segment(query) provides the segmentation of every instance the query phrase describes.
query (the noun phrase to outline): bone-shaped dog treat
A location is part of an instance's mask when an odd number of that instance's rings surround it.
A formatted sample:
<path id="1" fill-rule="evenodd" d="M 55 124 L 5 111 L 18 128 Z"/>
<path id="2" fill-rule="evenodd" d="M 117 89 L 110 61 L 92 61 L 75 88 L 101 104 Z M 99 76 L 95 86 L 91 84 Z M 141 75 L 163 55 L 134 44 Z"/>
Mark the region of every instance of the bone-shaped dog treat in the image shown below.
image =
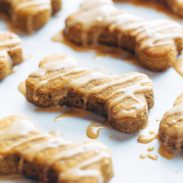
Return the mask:
<path id="1" fill-rule="evenodd" d="M 181 0 L 141 0 L 142 2 L 144 1 L 148 1 L 158 3 L 160 3 L 164 5 L 171 10 L 177 15 L 181 17 L 183 17 L 183 1 Z M 122 2 L 125 0 L 112 0 L 118 2 Z"/>
<path id="2" fill-rule="evenodd" d="M 112 0 L 100 0 L 96 1 L 90 0 L 86 0 L 81 5 L 79 11 L 75 13 L 67 18 L 64 33 L 67 38 L 73 42 L 82 45 L 91 45 L 104 44 L 118 47 L 127 49 L 135 53 L 138 58 L 139 62 L 144 66 L 152 70 L 161 71 L 167 69 L 172 63 L 176 61 L 176 57 L 181 51 L 183 47 L 183 28 L 177 23 L 173 21 L 169 20 L 156 20 L 148 21 L 136 16 L 121 11 L 116 8 L 112 2 Z"/>
<path id="3" fill-rule="evenodd" d="M 168 148 L 179 150 L 182 148 L 183 148 L 183 94 L 181 94 L 176 100 L 174 105 L 172 109 L 171 109 L 166 113 L 161 121 L 159 131 L 159 138 L 164 145 L 170 147 Z"/>
<path id="4" fill-rule="evenodd" d="M 146 126 L 148 119 L 148 111 L 153 105 L 153 98 L 152 83 L 146 75 L 138 73 L 129 73 L 121 75 L 108 75 L 97 72 L 81 67 L 71 58 L 61 55 L 51 55 L 41 61 L 39 69 L 29 76 L 26 82 L 26 96 L 29 101 L 41 107 L 46 107 L 66 105 L 74 107 L 82 108 L 82 109 L 94 112 L 107 118 L 113 128 L 123 132 L 135 132 Z"/>
<path id="5" fill-rule="evenodd" d="M 0 11 L 9 16 L 12 21 L 12 23 L 22 30 L 30 33 L 39 29 L 45 25 L 48 21 L 52 15 L 53 15 L 59 11 L 61 7 L 61 0 L 0 0 Z"/>
<path id="6" fill-rule="evenodd" d="M 33 123 L 26 119 L 22 117 L 18 116 L 9 116 L 11 117 L 4 118 L 0 120 L 0 174 L 3 175 L 18 173 L 35 180 L 45 183 L 81 183 L 85 182 L 90 183 L 108 182 L 113 175 L 112 164 L 111 156 L 109 150 L 102 144 L 94 141 L 90 142 L 80 143 L 76 144 L 66 141 L 60 137 L 50 133 L 45 133 L 38 130 L 34 127 Z"/>
<path id="7" fill-rule="evenodd" d="M 1 80 L 7 76 L 7 75 L 11 73 L 13 66 L 14 66 L 22 62 L 23 61 L 23 57 L 22 50 L 21 41 L 18 36 L 10 32 L 0 32 L 0 80 Z"/>

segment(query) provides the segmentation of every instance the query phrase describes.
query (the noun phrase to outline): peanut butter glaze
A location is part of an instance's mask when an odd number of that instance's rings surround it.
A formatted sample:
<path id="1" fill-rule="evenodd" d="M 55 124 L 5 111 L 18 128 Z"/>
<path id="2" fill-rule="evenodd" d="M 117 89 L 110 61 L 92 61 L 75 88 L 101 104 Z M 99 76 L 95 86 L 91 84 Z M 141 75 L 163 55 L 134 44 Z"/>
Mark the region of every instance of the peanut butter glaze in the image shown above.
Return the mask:
<path id="1" fill-rule="evenodd" d="M 148 137 L 149 136 L 139 135 L 137 140 L 139 143 L 146 144 L 151 142 L 155 140 L 156 138 L 157 140 L 157 134 L 154 134 L 152 135 Z"/>
<path id="2" fill-rule="evenodd" d="M 59 114 L 55 119 L 55 121 L 59 121 L 65 118 L 69 118 L 74 117 L 79 118 L 83 118 L 90 114 L 89 112 L 79 109 L 75 108 L 70 108 L 68 109 L 64 109 L 62 110 L 62 114 Z"/>
<path id="3" fill-rule="evenodd" d="M 147 151 L 150 152 L 154 151 L 155 148 L 151 146 L 147 148 Z"/>
<path id="4" fill-rule="evenodd" d="M 103 125 L 99 125 L 98 123 L 94 122 L 90 124 L 87 128 L 86 134 L 88 138 L 95 139 L 97 139 L 99 137 L 101 129 L 105 128 L 105 126 Z"/>
<path id="5" fill-rule="evenodd" d="M 155 161 L 159 158 L 158 157 L 157 155 L 147 154 L 147 158 L 148 158 Z"/>
<path id="6" fill-rule="evenodd" d="M 21 94 L 22 92 L 22 95 L 26 96 L 26 90 L 25 81 L 23 82 L 21 82 L 18 87 L 18 89 L 20 92 Z"/>

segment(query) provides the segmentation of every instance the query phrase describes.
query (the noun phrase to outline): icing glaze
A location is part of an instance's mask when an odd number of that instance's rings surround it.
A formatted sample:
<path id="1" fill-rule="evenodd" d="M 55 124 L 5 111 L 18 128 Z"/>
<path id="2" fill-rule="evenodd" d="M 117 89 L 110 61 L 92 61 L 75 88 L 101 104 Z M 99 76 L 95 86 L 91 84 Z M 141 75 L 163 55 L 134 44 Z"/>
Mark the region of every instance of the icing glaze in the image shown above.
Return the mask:
<path id="1" fill-rule="evenodd" d="M 12 124 L 10 125 L 12 126 L 8 126 L 4 131 L 0 131 L 0 139 L 1 141 L 15 138 L 16 137 L 21 135 L 25 135 L 30 132 L 33 131 L 35 131 L 35 128 L 32 123 L 31 124 L 28 120 L 24 119 L 16 119 L 18 120 L 14 120 Z"/>
<path id="2" fill-rule="evenodd" d="M 19 48 L 20 48 L 21 44 L 21 41 L 17 35 L 16 37 L 16 35 L 9 32 L 5 33 L 6 32 L 0 32 L 0 51 L 9 51 L 10 49 Z"/>
<path id="3" fill-rule="evenodd" d="M 16 3 L 16 1 L 12 3 L 13 5 L 13 7 L 15 11 L 19 11 L 23 10 L 24 11 L 30 9 L 38 11 L 42 9 L 49 9 L 51 5 L 51 4 L 50 0 L 43 0 L 45 1 L 39 0 L 22 0 L 19 2 L 17 1 Z"/>

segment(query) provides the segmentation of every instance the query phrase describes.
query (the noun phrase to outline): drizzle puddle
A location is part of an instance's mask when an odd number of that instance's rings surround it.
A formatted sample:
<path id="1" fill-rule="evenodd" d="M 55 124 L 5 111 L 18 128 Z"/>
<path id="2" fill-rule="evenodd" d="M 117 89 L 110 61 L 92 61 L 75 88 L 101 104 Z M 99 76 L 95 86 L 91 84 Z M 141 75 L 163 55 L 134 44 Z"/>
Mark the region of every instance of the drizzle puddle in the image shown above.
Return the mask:
<path id="1" fill-rule="evenodd" d="M 158 160 L 158 156 L 154 154 L 146 153 L 148 154 L 140 154 L 139 158 L 142 159 L 142 160 L 147 158 L 155 161 Z"/>
<path id="2" fill-rule="evenodd" d="M 20 179 L 23 177 L 21 175 L 15 174 L 13 175 L 3 175 L 5 176 L 1 175 L 0 178 L 0 180 L 2 181 L 5 180 L 3 181 L 11 180 L 11 181 Z"/>
<path id="3" fill-rule="evenodd" d="M 25 81 L 24 81 L 20 83 L 18 87 L 18 89 L 20 92 L 21 94 L 22 92 L 22 95 L 26 96 L 26 90 Z"/>
<path id="4" fill-rule="evenodd" d="M 150 135 L 154 135 L 155 133 L 155 131 L 151 130 L 149 132 Z"/>
<path id="5" fill-rule="evenodd" d="M 61 113 L 62 111 L 62 113 L 58 115 L 55 119 L 55 121 L 59 121 L 65 118 L 74 118 L 72 117 L 80 118 L 84 118 L 88 116 L 90 114 L 92 114 L 90 112 L 82 110 L 83 109 L 71 108 L 63 107 Z"/>
<path id="6" fill-rule="evenodd" d="M 175 70 L 179 75 L 183 77 L 183 52 L 179 57 L 173 64 L 174 65 L 172 65 Z"/>
<path id="7" fill-rule="evenodd" d="M 148 158 L 155 161 L 156 159 L 157 161 L 158 157 L 157 155 L 147 154 L 147 158 Z"/>
<path id="8" fill-rule="evenodd" d="M 148 137 L 149 136 L 139 135 L 137 140 L 138 142 L 139 143 L 146 144 L 151 142 L 155 140 L 156 138 L 157 140 L 157 134 L 152 134 L 152 135 Z"/>
<path id="9" fill-rule="evenodd" d="M 162 157 L 168 160 L 170 160 L 174 158 L 175 157 L 175 153 L 174 153 L 168 149 L 167 148 L 167 147 L 161 144 L 158 150 L 158 151 L 161 156 Z"/>
<path id="10" fill-rule="evenodd" d="M 43 108 L 39 108 L 39 107 L 34 110 L 37 112 L 59 112 L 63 109 L 59 107 L 55 107 Z"/>
<path id="11" fill-rule="evenodd" d="M 87 128 L 86 133 L 87 137 L 93 139 L 97 139 L 99 137 L 101 129 L 105 128 L 106 127 L 95 122 L 91 123 Z"/>
<path id="12" fill-rule="evenodd" d="M 154 150 L 155 148 L 151 146 L 152 147 L 148 147 L 147 150 L 149 152 L 155 151 Z"/>
<path id="13" fill-rule="evenodd" d="M 73 43 L 67 39 L 64 35 L 63 31 L 61 31 L 52 38 L 52 41 L 59 42 L 64 44 L 70 47 L 76 51 L 78 52 L 89 51 L 93 51 L 93 49 L 96 53 L 96 57 L 111 56 L 109 57 L 116 58 L 120 58 L 129 63 L 135 65 L 139 65 L 137 61 L 135 56 L 129 52 L 124 50 L 120 48 L 115 47 L 111 47 L 103 45 L 93 46 L 87 46 L 83 47 Z"/>

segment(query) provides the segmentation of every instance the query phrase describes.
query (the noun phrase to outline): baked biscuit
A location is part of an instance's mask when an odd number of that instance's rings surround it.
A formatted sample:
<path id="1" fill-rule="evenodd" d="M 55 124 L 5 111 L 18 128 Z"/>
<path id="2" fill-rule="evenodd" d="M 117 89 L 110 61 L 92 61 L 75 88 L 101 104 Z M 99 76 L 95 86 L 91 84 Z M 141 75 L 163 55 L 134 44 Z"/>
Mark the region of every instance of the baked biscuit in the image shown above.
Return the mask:
<path id="1" fill-rule="evenodd" d="M 174 105 L 172 109 L 171 109 L 166 113 L 161 121 L 159 131 L 159 138 L 162 143 L 169 148 L 179 150 L 183 148 L 183 94 L 181 94 L 176 100 Z"/>
<path id="2" fill-rule="evenodd" d="M 34 127 L 33 123 L 26 119 L 22 117 L 16 116 L 9 116 L 11 117 L 4 118 L 0 120 L 0 172 L 1 175 L 8 175 L 17 173 L 40 182 L 47 183 L 89 183 L 108 182 L 113 175 L 111 155 L 108 149 L 102 144 L 94 141 L 76 144 L 66 141 L 57 135 L 49 133 L 45 133 L 38 130 Z"/>
<path id="3" fill-rule="evenodd" d="M 4 78 L 12 72 L 13 66 L 14 66 L 22 62 L 23 61 L 23 57 L 21 41 L 19 37 L 16 35 L 10 32 L 0 32 L 0 80 L 4 79 Z"/>
<path id="4" fill-rule="evenodd" d="M 172 11 L 176 14 L 181 17 L 183 17 L 183 2 L 180 0 L 164 0 L 165 2 Z"/>
<path id="5" fill-rule="evenodd" d="M 61 55 L 51 55 L 41 61 L 40 64 L 39 69 L 29 76 L 26 82 L 26 96 L 29 101 L 41 107 L 46 107 L 66 105 L 73 107 L 75 107 L 94 112 L 107 118 L 107 119 L 113 128 L 120 131 L 129 133 L 138 131 L 147 125 L 148 117 L 148 111 L 153 105 L 153 98 L 152 83 L 146 75 L 138 73 L 129 73 L 121 75 L 110 75 L 104 74 L 78 66 L 78 64 L 71 58 Z"/>
<path id="6" fill-rule="evenodd" d="M 165 5 L 165 7 L 169 8 L 172 12 L 179 16 L 183 18 L 183 4 L 182 0 L 148 0 L 149 1 L 151 2 L 160 3 L 164 5 Z M 122 2 L 125 0 L 112 0 L 118 2 Z M 147 1 L 147 0 L 140 0 L 140 1 L 144 2 L 142 1 Z"/>
<path id="7" fill-rule="evenodd" d="M 30 33 L 39 29 L 45 25 L 53 14 L 57 13 L 60 10 L 61 6 L 61 0 L 0 0 L 0 11 L 4 13 L 9 16 L 13 23 L 20 29 L 26 32 Z"/>
<path id="8" fill-rule="evenodd" d="M 169 20 L 156 20 L 148 21 L 134 15 L 126 13 L 121 11 L 116 8 L 111 0 L 100 0 L 96 1 L 90 0 L 86 0 L 81 5 L 79 11 L 73 14 L 66 19 L 64 34 L 71 41 L 75 43 L 83 46 L 88 45 L 93 45 L 102 44 L 124 48 L 135 53 L 138 58 L 139 62 L 145 67 L 152 70 L 157 71 L 162 71 L 168 68 L 172 63 L 176 61 L 176 57 L 181 51 L 183 47 L 183 30 L 181 25 L 173 21 Z"/>

